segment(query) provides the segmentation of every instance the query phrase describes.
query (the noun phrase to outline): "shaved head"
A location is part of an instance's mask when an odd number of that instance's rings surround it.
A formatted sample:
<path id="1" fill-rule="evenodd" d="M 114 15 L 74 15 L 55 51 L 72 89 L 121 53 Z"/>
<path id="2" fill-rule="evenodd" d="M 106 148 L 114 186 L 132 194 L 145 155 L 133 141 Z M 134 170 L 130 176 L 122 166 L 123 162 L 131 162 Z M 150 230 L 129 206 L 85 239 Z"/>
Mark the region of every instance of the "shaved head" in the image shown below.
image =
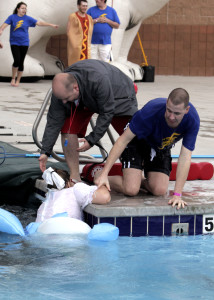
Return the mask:
<path id="1" fill-rule="evenodd" d="M 72 101 L 76 100 L 79 96 L 79 89 L 78 84 L 75 78 L 72 74 L 68 73 L 60 73 L 56 75 L 55 76 L 52 83 L 52 90 L 54 95 L 59 99 L 63 100 L 63 103 L 66 103 L 68 101 Z"/>
<path id="2" fill-rule="evenodd" d="M 170 99 L 174 105 L 178 105 L 183 103 L 185 108 L 186 107 L 187 107 L 189 103 L 189 95 L 187 91 L 185 89 L 181 88 L 177 88 L 175 89 L 169 94 L 168 99 L 168 100 Z"/>
<path id="3" fill-rule="evenodd" d="M 62 91 L 64 90 L 71 91 L 73 87 L 73 84 L 77 82 L 76 81 L 72 74 L 66 73 L 58 73 L 54 78 L 52 84 L 52 88 L 54 95 L 58 98 L 62 98 Z"/>

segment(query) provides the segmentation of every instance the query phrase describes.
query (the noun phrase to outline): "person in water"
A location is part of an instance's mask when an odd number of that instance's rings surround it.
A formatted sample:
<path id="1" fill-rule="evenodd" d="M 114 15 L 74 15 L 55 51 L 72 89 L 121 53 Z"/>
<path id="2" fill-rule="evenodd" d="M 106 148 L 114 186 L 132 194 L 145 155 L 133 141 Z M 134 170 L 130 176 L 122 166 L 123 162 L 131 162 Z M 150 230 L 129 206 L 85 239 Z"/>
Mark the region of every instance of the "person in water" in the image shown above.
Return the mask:
<path id="1" fill-rule="evenodd" d="M 44 172 L 42 177 L 46 181 L 48 189 L 46 196 L 46 200 L 42 203 L 37 212 L 36 222 L 42 222 L 48 219 L 57 214 L 67 212 L 68 217 L 83 220 L 82 211 L 87 205 L 91 203 L 96 204 L 106 204 L 110 202 L 111 198 L 110 194 L 107 188 L 103 186 L 99 188 L 94 185 L 90 186 L 82 182 L 78 182 L 74 180 L 71 182 L 70 178 L 70 174 L 64 170 L 48 168 Z M 72 188 L 70 184 L 74 184 Z"/>

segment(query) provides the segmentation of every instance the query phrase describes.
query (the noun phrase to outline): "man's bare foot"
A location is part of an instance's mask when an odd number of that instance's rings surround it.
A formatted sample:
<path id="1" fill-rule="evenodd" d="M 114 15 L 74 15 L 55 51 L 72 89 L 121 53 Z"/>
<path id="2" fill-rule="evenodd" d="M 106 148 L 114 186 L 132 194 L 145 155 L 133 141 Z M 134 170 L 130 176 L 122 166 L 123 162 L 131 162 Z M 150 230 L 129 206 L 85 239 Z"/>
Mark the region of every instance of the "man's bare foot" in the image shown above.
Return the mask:
<path id="1" fill-rule="evenodd" d="M 18 87 L 20 82 L 16 81 L 15 85 L 13 86 Z"/>

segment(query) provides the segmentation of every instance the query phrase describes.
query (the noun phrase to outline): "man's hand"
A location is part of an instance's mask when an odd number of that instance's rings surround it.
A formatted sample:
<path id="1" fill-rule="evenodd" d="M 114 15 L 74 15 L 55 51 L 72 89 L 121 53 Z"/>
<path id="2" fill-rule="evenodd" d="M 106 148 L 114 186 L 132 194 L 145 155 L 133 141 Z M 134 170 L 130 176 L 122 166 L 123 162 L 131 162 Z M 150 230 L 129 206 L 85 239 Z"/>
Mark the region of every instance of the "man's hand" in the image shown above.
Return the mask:
<path id="1" fill-rule="evenodd" d="M 44 172 L 46 169 L 46 164 L 48 159 L 47 155 L 43 154 L 41 154 L 38 160 L 39 160 L 39 165 L 42 172 Z"/>
<path id="2" fill-rule="evenodd" d="M 103 23 L 107 23 L 107 18 L 103 16 L 104 17 L 99 17 L 98 20 L 98 22 Z"/>
<path id="3" fill-rule="evenodd" d="M 113 21 L 110 19 L 109 19 L 105 16 L 100 16 L 97 20 L 97 22 L 102 23 L 106 23 L 111 26 L 111 27 L 116 29 L 119 28 L 119 24 L 118 23 Z"/>
<path id="4" fill-rule="evenodd" d="M 170 205 L 171 203 L 172 207 L 175 207 L 177 204 L 177 209 L 180 210 L 178 209 L 183 208 L 188 205 L 185 201 L 182 200 L 180 196 L 173 195 L 173 197 L 169 200 L 168 204 Z"/>
<path id="5" fill-rule="evenodd" d="M 79 143 L 83 143 L 83 145 L 78 148 L 77 149 L 78 152 L 83 152 L 91 148 L 90 144 L 88 142 L 85 138 L 81 138 L 80 140 L 79 138 Z"/>
<path id="6" fill-rule="evenodd" d="M 99 189 L 101 186 L 105 186 L 108 190 L 109 191 L 111 191 L 109 182 L 108 177 L 108 176 L 103 174 L 102 172 L 99 177 L 95 178 L 94 182 L 98 187 Z"/>

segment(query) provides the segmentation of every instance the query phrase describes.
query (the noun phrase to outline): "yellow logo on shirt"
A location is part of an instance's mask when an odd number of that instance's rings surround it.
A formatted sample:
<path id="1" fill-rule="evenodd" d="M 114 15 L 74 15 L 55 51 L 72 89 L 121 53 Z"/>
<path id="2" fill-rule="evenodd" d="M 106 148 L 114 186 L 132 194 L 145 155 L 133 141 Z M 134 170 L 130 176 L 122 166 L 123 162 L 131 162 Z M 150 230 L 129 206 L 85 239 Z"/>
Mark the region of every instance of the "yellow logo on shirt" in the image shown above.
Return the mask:
<path id="1" fill-rule="evenodd" d="M 158 148 L 161 150 L 162 150 L 166 147 L 173 144 L 175 140 L 180 134 L 178 133 L 174 133 L 169 137 L 164 138 L 162 142 L 162 146 Z"/>
<path id="2" fill-rule="evenodd" d="M 16 27 L 15 27 L 14 31 L 22 26 L 24 21 L 22 20 L 21 20 L 16 23 Z"/>
<path id="3" fill-rule="evenodd" d="M 99 16 L 100 17 L 104 17 L 108 14 L 105 13 Z"/>

